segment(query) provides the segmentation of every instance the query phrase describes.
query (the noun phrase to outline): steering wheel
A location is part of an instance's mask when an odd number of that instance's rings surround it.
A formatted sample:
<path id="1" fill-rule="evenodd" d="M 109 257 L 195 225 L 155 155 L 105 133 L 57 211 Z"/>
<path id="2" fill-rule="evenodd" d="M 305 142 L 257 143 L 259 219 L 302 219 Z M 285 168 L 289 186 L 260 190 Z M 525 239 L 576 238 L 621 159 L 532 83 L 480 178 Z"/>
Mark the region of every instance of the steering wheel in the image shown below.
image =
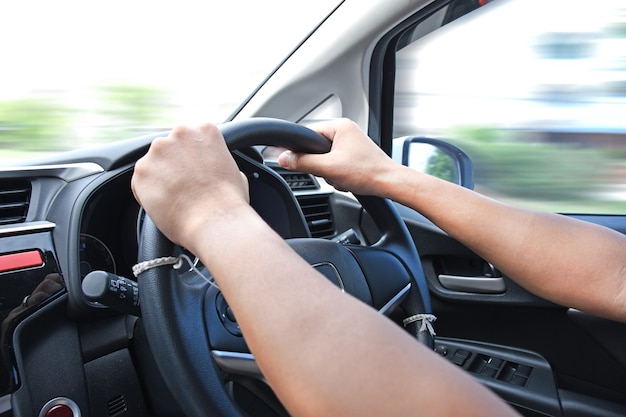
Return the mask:
<path id="1" fill-rule="evenodd" d="M 174 269 L 170 266 L 161 266 L 144 271 L 138 278 L 142 317 L 149 344 L 166 383 L 181 407 L 188 416 L 218 415 L 228 417 L 242 417 L 243 413 L 238 408 L 225 388 L 225 383 L 232 375 L 264 379 L 238 330 L 236 322 L 219 290 L 194 274 Z M 386 314 L 401 303 L 407 316 L 431 312 L 426 282 L 416 248 L 406 226 L 390 201 L 372 196 L 356 196 L 380 230 L 382 238 L 371 246 L 347 246 L 329 240 L 308 238 L 288 240 L 291 247 L 321 273 L 342 289 Z M 281 146 L 298 152 L 321 153 L 330 151 L 330 140 L 303 126 L 276 119 L 254 118 L 220 125 L 220 129 L 231 151 L 257 145 Z M 177 249 L 146 216 L 141 237 L 138 260 L 142 262 L 174 254 Z M 422 342 L 432 346 L 432 337 L 428 331 L 420 331 L 413 322 L 411 331 Z"/>

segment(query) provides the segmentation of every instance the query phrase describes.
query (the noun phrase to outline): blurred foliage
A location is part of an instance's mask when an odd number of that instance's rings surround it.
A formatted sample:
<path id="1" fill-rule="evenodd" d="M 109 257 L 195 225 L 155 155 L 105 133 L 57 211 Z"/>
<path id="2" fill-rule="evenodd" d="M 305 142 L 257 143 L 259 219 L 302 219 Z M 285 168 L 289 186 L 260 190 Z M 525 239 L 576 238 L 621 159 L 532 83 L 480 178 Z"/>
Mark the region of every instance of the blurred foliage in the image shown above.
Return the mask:
<path id="1" fill-rule="evenodd" d="M 0 149 L 7 155 L 12 152 L 19 151 L 28 152 L 59 151 L 99 141 L 119 140 L 136 136 L 157 129 L 158 123 L 169 109 L 167 102 L 168 95 L 166 91 L 151 87 L 125 85 L 121 84 L 100 87 L 87 99 L 85 105 L 79 109 L 64 105 L 61 94 L 40 96 L 0 101 Z"/>
<path id="2" fill-rule="evenodd" d="M 561 201 L 576 200 L 592 192 L 597 192 L 598 184 L 603 183 L 606 167 L 611 164 L 612 159 L 609 153 L 596 148 L 537 142 L 516 139 L 514 132 L 479 126 L 464 126 L 453 129 L 450 133 L 451 141 L 467 152 L 474 162 L 475 183 L 497 194 L 526 199 Z"/>
<path id="3" fill-rule="evenodd" d="M 67 144 L 66 139 L 67 131 L 75 111 L 50 98 L 27 98 L 21 99 L 0 101 L 0 149 L 20 149 L 26 151 L 46 151 L 64 148 Z"/>
<path id="4" fill-rule="evenodd" d="M 456 183 L 458 182 L 458 177 L 456 165 L 450 156 L 445 152 L 437 149 L 428 159 L 425 172 L 429 174 L 445 180 Z"/>
<path id="5" fill-rule="evenodd" d="M 143 130 L 150 127 L 162 119 L 168 108 L 167 100 L 168 96 L 167 91 L 153 87 L 124 84 L 118 85 L 110 85 L 99 88 L 98 92 L 101 104 L 100 113 L 109 119 L 109 124 L 125 130 Z"/>

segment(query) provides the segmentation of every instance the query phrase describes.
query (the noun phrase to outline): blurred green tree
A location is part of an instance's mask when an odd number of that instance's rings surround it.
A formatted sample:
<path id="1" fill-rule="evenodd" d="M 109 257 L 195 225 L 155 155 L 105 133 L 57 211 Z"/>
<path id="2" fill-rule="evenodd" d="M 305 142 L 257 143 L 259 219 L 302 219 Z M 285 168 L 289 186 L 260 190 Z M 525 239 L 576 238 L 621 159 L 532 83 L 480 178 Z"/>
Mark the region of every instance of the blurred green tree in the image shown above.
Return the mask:
<path id="1" fill-rule="evenodd" d="M 426 173 L 451 182 L 457 182 L 458 180 L 457 169 L 451 157 L 447 153 L 437 149 L 427 160 L 426 169 Z"/>
<path id="2" fill-rule="evenodd" d="M 147 132 L 161 129 L 158 125 L 164 115 L 172 107 L 167 104 L 168 92 L 157 88 L 124 84 L 115 84 L 98 88 L 86 94 L 87 100 L 74 108 L 65 105 L 60 97 L 52 94 L 9 100 L 0 101 L 0 146 L 4 159 L 17 157 L 24 153 L 60 151 L 98 141 L 118 140 L 136 136 Z"/>
<path id="3" fill-rule="evenodd" d="M 13 150 L 30 151 L 46 151 L 62 149 L 68 145 L 67 137 L 74 111 L 59 102 L 50 98 L 26 98 L 22 99 L 0 101 L 0 148 Z"/>
<path id="4" fill-rule="evenodd" d="M 166 113 L 171 107 L 168 103 L 168 93 L 164 90 L 158 88 L 138 85 L 121 84 L 103 86 L 98 89 L 100 106 L 96 111 L 106 119 L 105 126 L 100 135 L 104 139 L 121 139 L 160 129 L 159 122 L 163 120 Z"/>
<path id="5" fill-rule="evenodd" d="M 561 201 L 586 199 L 587 194 L 598 191 L 598 186 L 602 185 L 606 167 L 612 162 L 611 155 L 601 149 L 562 144 L 529 141 L 527 137 L 516 138 L 515 132 L 480 126 L 461 126 L 451 131 L 451 141 L 466 151 L 474 161 L 474 173 L 475 183 L 498 194 L 527 199 Z"/>

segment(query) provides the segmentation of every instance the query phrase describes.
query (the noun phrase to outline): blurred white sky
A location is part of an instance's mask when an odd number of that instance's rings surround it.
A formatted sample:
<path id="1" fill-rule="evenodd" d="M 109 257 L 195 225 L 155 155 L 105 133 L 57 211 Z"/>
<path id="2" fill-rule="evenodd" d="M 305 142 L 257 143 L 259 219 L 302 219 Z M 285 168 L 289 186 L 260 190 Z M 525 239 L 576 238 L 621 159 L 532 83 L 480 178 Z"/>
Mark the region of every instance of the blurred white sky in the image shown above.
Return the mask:
<path id="1" fill-rule="evenodd" d="M 626 59 L 626 39 L 609 39 L 605 29 L 611 24 L 625 20 L 626 0 L 605 0 L 593 2 L 586 0 L 500 0 L 433 33 L 401 51 L 398 56 L 405 60 L 414 62 L 414 67 L 408 66 L 401 74 L 403 91 L 420 97 L 404 118 L 416 125 L 406 130 L 427 129 L 437 131 L 459 125 L 492 125 L 509 127 L 526 126 L 530 123 L 560 123 L 565 126 L 624 129 L 624 99 L 614 100 L 607 104 L 598 97 L 570 97 L 599 102 L 583 106 L 548 102 L 539 105 L 537 100 L 542 89 L 564 90 L 601 91 L 603 83 L 610 77 L 624 79 L 626 67 L 614 72 L 607 69 Z M 587 42 L 595 49 L 585 59 L 548 59 L 540 57 L 541 44 L 550 40 L 550 34 L 562 34 L 570 38 L 572 43 Z"/>
<path id="2" fill-rule="evenodd" d="M 540 83 L 546 82 L 545 73 L 530 73 L 538 60 L 537 45 L 545 40 L 542 36 L 548 33 L 585 33 L 600 34 L 615 15 L 621 0 L 604 0 L 591 3 L 587 0 L 503 0 L 487 7 L 483 10 L 451 24 L 420 42 L 419 49 L 420 71 L 429 71 L 432 75 L 451 69 L 458 74 L 451 77 L 433 76 L 423 77 L 428 80 L 420 88 L 422 92 L 435 91 L 439 94 L 501 96 L 507 97 L 527 95 L 529 89 Z M 569 76 L 566 72 L 559 76 Z M 479 82 L 467 82 L 472 79 Z"/>
<path id="3" fill-rule="evenodd" d="M 172 116 L 176 121 L 223 120 L 303 37 L 337 4 L 340 0 L 264 0 L 217 1 L 179 0 L 175 1 L 113 0 L 98 2 L 79 0 L 22 0 L 0 2 L 0 100 L 18 98 L 34 94 L 49 94 L 75 105 L 88 107 L 93 88 L 108 84 L 127 84 L 159 87 L 168 90 L 177 113 Z M 421 42 L 420 65 L 421 92 L 473 96 L 523 96 L 539 81 L 528 73 L 533 70 L 528 42 L 528 34 L 549 31 L 594 31 L 625 0 L 523 0 L 482 17 L 487 23 L 472 28 L 472 37 L 462 30 L 446 30 L 434 36 L 435 43 Z M 464 42 L 474 42 L 478 38 L 491 45 L 482 56 L 477 55 L 476 49 L 462 46 Z M 432 105 L 433 116 L 425 118 L 434 123 L 438 116 L 450 114 Z"/>
<path id="4" fill-rule="evenodd" d="M 205 117 L 210 107 L 223 105 L 225 100 L 231 101 L 234 108 L 305 35 L 337 4 L 339 0 L 296 1 L 292 0 L 199 1 L 195 0 L 159 1 L 135 0 L 110 0 L 98 2 L 79 0 L 21 0 L 0 2 L 0 41 L 2 56 L 0 71 L 0 99 L 18 98 L 36 91 L 54 91 L 79 102 L 86 89 L 104 84 L 123 83 L 164 87 L 178 95 L 173 99 L 188 106 L 198 105 L 197 111 Z"/>

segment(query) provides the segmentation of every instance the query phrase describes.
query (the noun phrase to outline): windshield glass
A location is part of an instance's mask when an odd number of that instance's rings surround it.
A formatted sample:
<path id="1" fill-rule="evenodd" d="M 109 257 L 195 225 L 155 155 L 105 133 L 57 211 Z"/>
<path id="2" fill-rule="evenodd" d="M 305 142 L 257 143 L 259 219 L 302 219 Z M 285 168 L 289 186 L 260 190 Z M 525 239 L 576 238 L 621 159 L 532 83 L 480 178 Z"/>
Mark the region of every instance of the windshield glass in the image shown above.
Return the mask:
<path id="1" fill-rule="evenodd" d="M 3 62 L 0 80 L 0 163 L 7 166 L 12 161 L 114 140 L 119 140 L 169 128 L 178 123 L 223 122 L 276 66 L 340 1 L 324 0 L 312 2 L 294 2 L 287 0 L 220 2 L 204 2 L 181 0 L 176 2 L 128 1 L 114 0 L 98 3 L 69 0 L 50 2 L 44 0 L 18 1 L 0 4 L 0 35 L 3 40 Z"/>

